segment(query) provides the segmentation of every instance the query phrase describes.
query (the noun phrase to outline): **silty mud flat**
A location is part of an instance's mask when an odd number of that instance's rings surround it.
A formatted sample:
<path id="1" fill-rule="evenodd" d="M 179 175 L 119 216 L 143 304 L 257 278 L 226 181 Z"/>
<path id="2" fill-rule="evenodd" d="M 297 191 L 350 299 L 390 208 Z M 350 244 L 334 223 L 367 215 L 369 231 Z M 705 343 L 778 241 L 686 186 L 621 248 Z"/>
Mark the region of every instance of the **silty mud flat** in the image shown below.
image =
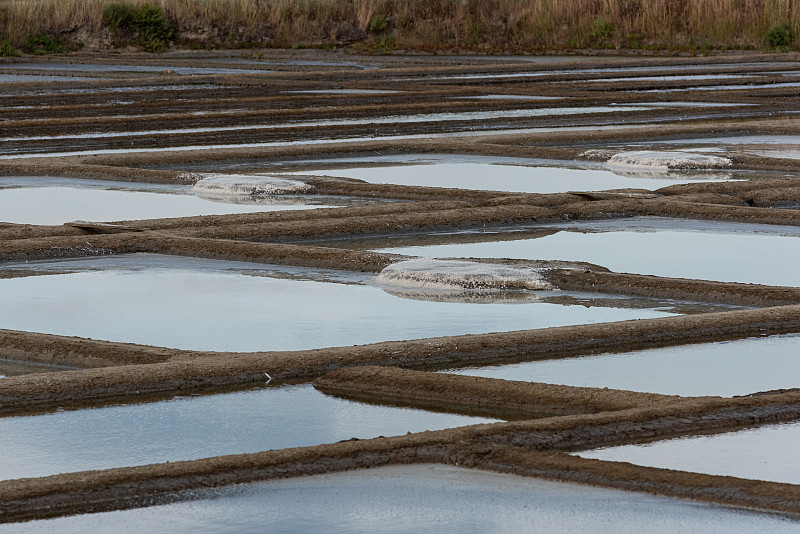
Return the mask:
<path id="1" fill-rule="evenodd" d="M 489 176 L 481 190 L 375 184 L 351 179 L 302 175 L 338 157 L 354 161 L 390 154 L 414 157 L 438 154 L 547 159 L 552 165 L 603 165 L 625 143 L 739 135 L 799 135 L 796 105 L 781 56 L 694 58 L 569 58 L 549 63 L 474 58 L 413 56 L 353 57 L 376 68 L 363 69 L 348 65 L 290 66 L 284 52 L 275 52 L 242 73 L 187 71 L 169 67 L 213 67 L 215 55 L 131 57 L 129 62 L 161 69 L 100 70 L 85 76 L 78 66 L 36 70 L 36 62 L 6 74 L 33 76 L 73 75 L 45 86 L 28 80 L 0 84 L 3 136 L 0 175 L 51 176 L 190 185 L 203 173 L 291 173 L 309 186 L 307 194 L 361 197 L 387 201 L 372 205 L 303 211 L 105 222 L 111 225 L 36 226 L 0 222 L 0 260 L 4 263 L 139 252 L 373 273 L 408 257 L 364 251 L 335 242 L 399 236 L 429 239 L 431 234 L 519 231 L 525 225 L 572 220 L 651 216 L 800 226 L 797 210 L 772 208 L 798 205 L 797 160 L 731 151 L 725 153 L 736 179 L 672 185 L 653 190 L 577 191 L 543 194 L 494 191 Z M 143 505 L 190 488 L 397 463 L 442 462 L 797 514 L 800 510 L 798 486 L 662 470 L 570 457 L 563 452 L 599 446 L 798 419 L 797 393 L 774 393 L 738 399 L 700 398 L 662 402 L 624 391 L 596 397 L 590 413 L 226 457 L 0 483 L 0 522 Z M 612 273 L 600 265 L 534 263 L 548 282 L 561 289 L 756 307 L 657 319 L 278 353 L 196 352 L 5 330 L 0 333 L 0 357 L 88 368 L 0 380 L 0 402 L 6 415 L 109 402 L 147 401 L 174 393 L 261 384 L 266 378 L 308 381 L 334 370 L 366 364 L 424 369 L 625 350 L 800 331 L 797 289 Z M 513 398 L 503 398 L 504 383 L 462 389 L 458 381 L 448 382 L 449 398 L 429 398 L 412 376 L 406 389 L 420 393 L 402 402 L 450 406 L 480 404 L 490 393 L 496 409 L 518 409 Z M 544 384 L 551 412 L 574 413 L 569 397 L 586 390 Z M 363 396 L 378 380 L 366 370 L 348 379 Z M 675 76 L 700 68 L 716 75 L 714 79 Z M 491 95 L 559 98 L 522 100 Z M 4 276 L 29 276 L 22 270 L 8 270 Z M 318 51 L 298 53 L 319 60 Z M 520 266 L 514 258 L 493 260 Z"/>

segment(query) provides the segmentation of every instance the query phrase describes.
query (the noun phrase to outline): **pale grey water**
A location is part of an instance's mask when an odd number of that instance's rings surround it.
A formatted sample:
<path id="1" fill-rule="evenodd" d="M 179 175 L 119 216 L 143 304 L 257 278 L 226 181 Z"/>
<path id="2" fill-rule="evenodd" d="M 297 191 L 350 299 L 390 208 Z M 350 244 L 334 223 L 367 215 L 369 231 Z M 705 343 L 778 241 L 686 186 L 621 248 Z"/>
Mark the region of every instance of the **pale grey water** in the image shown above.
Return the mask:
<path id="1" fill-rule="evenodd" d="M 0 532 L 30 533 L 59 532 L 64 534 L 92 532 L 122 534 L 145 531 L 153 533 L 245 533 L 268 532 L 303 533 L 384 533 L 438 532 L 468 534 L 491 532 L 546 532 L 550 534 L 571 534 L 577 532 L 619 534 L 701 532 L 705 534 L 726 534 L 764 532 L 779 534 L 800 532 L 800 523 L 777 516 L 647 495 L 432 464 L 428 465 L 395 466 L 266 482 L 195 493 L 195 500 L 138 509 L 69 517 L 11 525 L 0 525 Z"/>
<path id="2" fill-rule="evenodd" d="M 544 360 L 494 366 L 473 367 L 446 371 L 457 374 L 584 387 L 607 388 L 685 396 L 726 396 L 743 395 L 763 391 L 800 387 L 800 335 L 795 334 L 712 343 L 678 346 L 619 353 L 611 353 L 553 360 Z"/>
<path id="3" fill-rule="evenodd" d="M 372 202 L 361 199 L 308 195 L 254 196 L 202 196 L 193 193 L 190 186 L 171 186 L 152 184 L 134 184 L 121 182 L 50 178 L 0 178 L 0 221 L 22 224 L 57 225 L 76 220 L 111 221 L 275 211 L 308 209 L 347 206 Z"/>
<path id="4" fill-rule="evenodd" d="M 542 228 L 559 228 L 559 232 L 539 238 L 463 244 L 381 248 L 379 251 L 429 257 L 514 258 L 527 259 L 585 261 L 601 265 L 614 271 L 661 276 L 800 287 L 800 271 L 795 267 L 800 261 L 800 227 L 722 223 L 641 217 L 608 221 L 590 221 L 547 226 Z"/>
<path id="5" fill-rule="evenodd" d="M 0 83 L 17 82 L 47 82 L 70 81 L 84 81 L 92 79 L 90 78 L 71 76 L 43 75 L 19 74 L 4 74 L 0 73 Z"/>
<path id="6" fill-rule="evenodd" d="M 246 351 L 295 350 L 443 336 L 506 331 L 664 316 L 672 315 L 670 308 L 654 300 L 650 309 L 627 309 L 627 299 L 606 299 L 599 301 L 566 292 L 528 292 L 481 302 L 448 298 L 423 300 L 397 292 L 398 297 L 371 283 L 373 277 L 254 264 L 239 264 L 149 255 L 136 255 L 75 261 L 6 265 L 10 269 L 24 269 L 49 275 L 0 279 L 0 328 L 199 350 Z M 572 302 L 557 299 L 574 295 Z"/>
<path id="7" fill-rule="evenodd" d="M 663 93 L 674 92 L 699 91 L 714 91 L 737 90 L 754 90 L 763 89 L 800 87 L 800 82 L 779 82 L 775 83 L 757 83 L 733 85 L 696 86 L 666 89 L 652 89 L 636 92 Z"/>
<path id="8" fill-rule="evenodd" d="M 217 456 L 331 443 L 356 437 L 364 439 L 498 421 L 493 419 L 361 403 L 327 396 L 308 385 L 269 387 L 247 391 L 214 395 L 177 397 L 167 401 L 58 412 L 44 415 L 0 418 L 0 480 L 45 476 L 52 474 L 186 460 Z"/>
<path id="9" fill-rule="evenodd" d="M 638 445 L 631 445 L 580 452 L 579 457 L 628 462 L 640 465 L 711 474 L 794 484 L 800 484 L 800 464 L 797 460 L 797 445 L 800 440 L 800 422 L 765 426 L 721 434 L 687 437 Z"/>
<path id="10" fill-rule="evenodd" d="M 650 81 L 696 81 L 720 79 L 737 79 L 749 76 L 757 76 L 760 74 L 698 74 L 694 75 L 667 75 L 645 76 L 637 76 L 610 78 L 587 79 L 582 82 L 620 82 L 625 81 L 629 82 Z M 573 82 L 563 82 L 566 83 L 575 83 Z"/>
<path id="11" fill-rule="evenodd" d="M 636 170 L 630 171 L 631 176 L 624 176 L 601 168 L 573 168 L 470 161 L 462 163 L 454 162 L 440 162 L 429 164 L 412 164 L 390 167 L 361 167 L 328 169 L 324 168 L 293 173 L 297 175 L 323 175 L 359 179 L 370 183 L 486 190 L 537 193 L 554 193 L 572 191 L 592 191 L 627 188 L 654 190 L 671 185 L 709 181 L 720 181 L 719 174 L 697 172 L 690 174 L 665 172 L 654 178 L 645 176 L 645 171 L 640 173 L 642 177 L 636 177 Z"/>
<path id="12" fill-rule="evenodd" d="M 12 64 L 0 64 L 0 69 L 29 70 L 81 72 L 105 73 L 110 74 L 121 72 L 158 73 L 165 71 L 171 71 L 179 75 L 226 74 L 258 74 L 272 72 L 268 70 L 213 67 L 196 67 L 153 65 L 102 64 L 66 63 L 14 63 Z"/>
<path id="13" fill-rule="evenodd" d="M 699 65 L 664 65 L 654 66 L 585 68 L 577 67 L 572 69 L 544 70 L 510 73 L 498 73 L 470 74 L 432 77 L 428 79 L 437 80 L 453 80 L 519 78 L 536 77 L 554 75 L 593 73 L 625 73 L 659 71 L 689 71 L 701 69 L 705 71 L 727 68 L 741 68 L 754 67 L 764 65 L 757 63 L 738 63 L 736 64 Z M 794 63 L 787 62 L 768 64 L 773 67 L 781 66 L 794 67 Z M 755 72 L 751 75 L 764 74 Z M 743 76 L 738 73 L 734 76 Z"/>
<path id="14" fill-rule="evenodd" d="M 301 90 L 283 91 L 284 93 L 291 94 L 318 94 L 341 95 L 369 95 L 392 94 L 397 94 L 403 92 L 398 90 L 363 89 L 351 88 L 343 88 L 341 89 L 325 89 Z"/>
<path id="15" fill-rule="evenodd" d="M 753 136 L 726 136 L 691 138 L 661 141 L 654 143 L 632 143 L 627 146 L 660 146 L 673 147 L 678 144 L 680 150 L 698 152 L 736 154 L 745 154 L 773 158 L 800 159 L 800 136 L 786 135 L 757 135 Z"/>

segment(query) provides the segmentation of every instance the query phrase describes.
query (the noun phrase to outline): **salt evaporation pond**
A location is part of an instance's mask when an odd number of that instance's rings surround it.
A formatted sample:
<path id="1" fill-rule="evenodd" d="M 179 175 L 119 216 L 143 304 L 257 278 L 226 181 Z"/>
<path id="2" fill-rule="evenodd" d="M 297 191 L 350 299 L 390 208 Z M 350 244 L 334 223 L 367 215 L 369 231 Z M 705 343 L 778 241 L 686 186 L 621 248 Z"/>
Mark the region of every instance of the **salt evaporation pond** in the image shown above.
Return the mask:
<path id="1" fill-rule="evenodd" d="M 58 76 L 19 74 L 4 74 L 0 73 L 0 83 L 17 82 L 48 82 L 71 81 L 82 81 L 91 80 L 91 78 L 72 76 Z"/>
<path id="2" fill-rule="evenodd" d="M 627 219 L 584 221 L 543 226 L 539 228 L 555 230 L 551 234 L 535 238 L 514 240 L 513 233 L 503 233 L 503 242 L 487 234 L 485 242 L 423 246 L 385 247 L 379 248 L 381 252 L 440 258 L 453 257 L 500 258 L 583 261 L 601 265 L 614 271 L 672 277 L 785 286 L 800 286 L 800 272 L 796 267 L 800 261 L 800 227 L 700 221 L 652 217 L 636 217 Z"/>
<path id="3" fill-rule="evenodd" d="M 800 159 L 800 136 L 788 135 L 758 135 L 754 136 L 723 136 L 690 138 L 661 141 L 650 143 L 640 143 L 630 144 L 627 146 L 663 146 L 686 151 L 732 154 L 742 154 L 773 158 Z"/>
<path id="4" fill-rule="evenodd" d="M 400 288 L 383 289 L 374 283 L 375 276 L 339 272 L 142 254 L 81 260 L 6 264 L 5 268 L 16 271 L 25 270 L 42 275 L 0 279 L 0 328 L 190 349 L 228 351 L 296 350 L 443 336 L 507 331 L 665 316 L 675 313 L 669 304 L 653 300 L 602 297 L 595 301 L 591 295 L 564 292 L 458 293 L 429 293 L 405 292 Z"/>
<path id="5" fill-rule="evenodd" d="M 23 224 L 57 225 L 76 220 L 111 221 L 226 214 L 335 207 L 362 204 L 369 201 L 344 197 L 330 197 L 310 195 L 249 195 L 195 194 L 190 186 L 153 184 L 141 184 L 64 178 L 22 177 L 0 178 L 0 221 Z"/>
<path id="6" fill-rule="evenodd" d="M 599 107 L 529 109 L 464 112 L 446 112 L 363 118 L 344 118 L 310 121 L 302 121 L 282 123 L 247 124 L 225 126 L 196 127 L 172 129 L 107 131 L 86 132 L 54 135 L 18 136 L 0 138 L 0 142 L 5 141 L 13 142 L 76 139 L 101 139 L 150 135 L 167 135 L 272 129 L 338 126 L 350 126 L 392 123 L 423 123 L 427 122 L 472 121 L 537 117 L 543 116 L 642 111 L 649 109 L 645 107 L 603 106 Z"/>
<path id="7" fill-rule="evenodd" d="M 56 155 L 61 157 L 112 154 L 152 153 L 245 148 L 257 148 L 283 146 L 314 145 L 372 142 L 387 140 L 401 140 L 482 136 L 487 135 L 559 132 L 598 131 L 606 131 L 637 128 L 636 124 L 616 123 L 587 126 L 521 128 L 473 129 L 445 132 L 417 134 L 376 136 L 340 137 L 286 141 L 278 141 L 243 143 L 136 148 L 108 149 L 101 148 L 84 150 L 60 151 L 64 148 L 44 148 L 37 142 L 35 151 L 27 152 L 15 151 L 4 154 L 0 151 L 0 159 L 41 158 Z M 203 88 L 198 86 L 171 86 L 164 88 L 154 88 L 152 86 L 147 89 L 158 90 L 183 90 L 189 88 Z M 48 93 L 85 92 L 89 90 L 70 90 L 68 91 L 48 91 Z M 131 88 L 124 88 L 121 90 L 134 90 Z M 7 96 L 0 92 L 0 97 Z M 384 117 L 384 122 L 389 118 Z"/>
<path id="8" fill-rule="evenodd" d="M 686 471 L 794 484 L 800 484 L 800 465 L 797 461 L 797 444 L 800 440 L 800 423 L 795 422 L 760 427 L 727 433 L 699 436 L 693 436 L 638 445 L 630 445 L 593 450 L 579 453 L 580 457 L 627 462 L 644 466 L 665 468 Z"/>
<path id="9" fill-rule="evenodd" d="M 570 534 L 577 532 L 636 534 L 643 532 L 700 532 L 714 534 L 769 532 L 777 534 L 797 532 L 798 522 L 783 517 L 636 493 L 433 464 L 388 467 L 263 482 L 191 493 L 192 500 L 144 508 L 82 515 L 1 526 L 0 532 L 30 533 L 59 532 L 63 534 L 112 531 L 121 534 L 129 532 L 210 533 L 252 533 L 270 531 L 289 533 L 383 533 L 434 532 L 463 533 L 504 532 L 547 532 L 553 534 Z"/>
<path id="10" fill-rule="evenodd" d="M 267 70 L 212 67 L 195 67 L 173 66 L 145 65 L 111 64 L 58 63 L 15 63 L 11 64 L 2 64 L 0 68 L 31 71 L 45 71 L 86 72 L 110 74 L 125 72 L 131 72 L 160 74 L 165 73 L 183 75 L 226 74 L 260 74 L 272 72 Z"/>
<path id="11" fill-rule="evenodd" d="M 4 452 L 0 460 L 0 480 L 35 477 L 61 473 L 197 459 L 216 456 L 331 443 L 352 438 L 373 438 L 497 421 L 493 419 L 355 402 L 323 395 L 310 385 L 269 387 L 240 392 L 202 396 L 177 397 L 168 401 L 59 412 L 44 415 L 0 418 L 0 447 Z"/>
<path id="12" fill-rule="evenodd" d="M 485 190 L 530 193 L 555 193 L 571 191 L 592 191 L 628 188 L 653 190 L 672 185 L 729 179 L 730 175 L 697 171 L 691 173 L 666 171 L 655 174 L 651 172 L 633 172 L 629 170 L 621 172 L 599 167 L 573 168 L 516 163 L 490 162 L 488 157 L 477 161 L 463 161 L 468 158 L 460 158 L 463 162 L 443 161 L 418 164 L 408 164 L 388 167 L 360 166 L 349 168 L 323 168 L 293 173 L 299 175 L 313 174 L 362 180 L 369 183 Z"/>
<path id="13" fill-rule="evenodd" d="M 725 396 L 744 395 L 764 391 L 800 387 L 800 335 L 787 335 L 661 348 L 613 354 L 604 354 L 561 359 L 535 361 L 495 366 L 450 370 L 446 372 L 465 375 L 586 387 L 607 388 L 685 396 Z"/>

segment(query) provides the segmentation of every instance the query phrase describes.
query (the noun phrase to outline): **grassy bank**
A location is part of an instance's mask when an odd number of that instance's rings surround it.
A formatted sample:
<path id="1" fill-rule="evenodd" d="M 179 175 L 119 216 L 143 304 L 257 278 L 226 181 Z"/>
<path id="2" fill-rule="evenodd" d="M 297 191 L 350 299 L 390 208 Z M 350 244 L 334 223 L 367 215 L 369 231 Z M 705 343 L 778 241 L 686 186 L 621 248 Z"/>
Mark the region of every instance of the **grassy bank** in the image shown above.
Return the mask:
<path id="1" fill-rule="evenodd" d="M 347 46 L 375 51 L 398 49 L 437 50 L 454 48 L 490 53 L 597 48 L 690 51 L 737 49 L 791 49 L 800 30 L 800 3 L 789 0 L 150 0 L 149 4 L 125 0 L 0 0 L 0 56 L 17 50 L 46 53 L 70 49 L 133 46 L 156 52 L 171 46 L 190 48 L 322 47 Z"/>

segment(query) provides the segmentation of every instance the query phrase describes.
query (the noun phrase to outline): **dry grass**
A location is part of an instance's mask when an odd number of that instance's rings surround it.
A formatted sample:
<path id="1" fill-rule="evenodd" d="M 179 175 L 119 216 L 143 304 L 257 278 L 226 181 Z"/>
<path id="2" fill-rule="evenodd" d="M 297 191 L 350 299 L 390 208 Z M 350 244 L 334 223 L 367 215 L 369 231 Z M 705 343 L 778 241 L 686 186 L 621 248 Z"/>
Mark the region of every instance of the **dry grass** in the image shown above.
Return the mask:
<path id="1" fill-rule="evenodd" d="M 768 30 L 774 25 L 788 23 L 795 34 L 800 33 L 800 3 L 789 0 L 349 0 L 150 0 L 151 4 L 160 5 L 178 32 L 178 41 L 186 46 L 296 46 L 306 44 L 359 44 L 366 47 L 432 49 L 457 47 L 489 52 L 504 50 L 521 51 L 591 47 L 610 48 L 764 48 Z M 80 38 L 103 42 L 102 11 L 111 0 L 0 0 L 0 42 L 7 39 L 18 46 L 30 35 L 43 32 L 67 41 Z"/>

